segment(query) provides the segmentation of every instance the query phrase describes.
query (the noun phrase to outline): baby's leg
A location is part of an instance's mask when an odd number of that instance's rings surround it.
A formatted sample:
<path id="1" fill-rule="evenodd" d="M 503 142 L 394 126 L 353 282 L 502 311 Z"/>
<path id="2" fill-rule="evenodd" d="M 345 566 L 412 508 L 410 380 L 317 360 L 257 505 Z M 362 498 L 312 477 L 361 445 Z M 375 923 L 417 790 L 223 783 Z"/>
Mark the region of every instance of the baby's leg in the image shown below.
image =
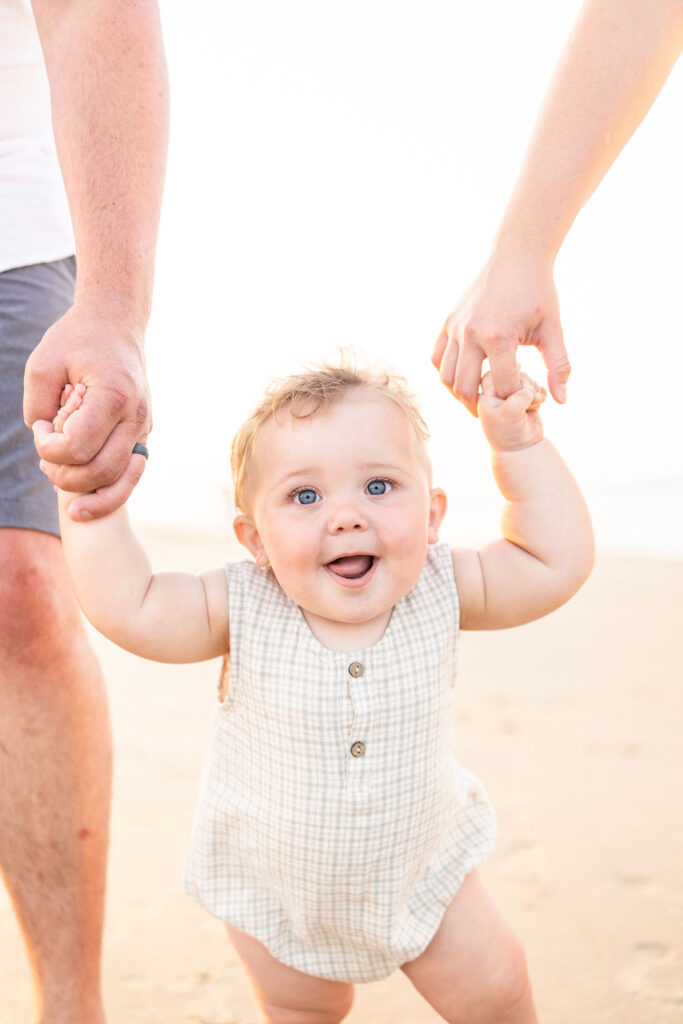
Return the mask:
<path id="1" fill-rule="evenodd" d="M 422 995 L 449 1024 L 537 1024 L 524 952 L 520 942 L 508 921 L 494 903 L 476 872 L 472 872 L 466 879 L 446 911 L 438 930 L 426 950 L 416 959 L 403 965 L 403 971 Z"/>
<path id="2" fill-rule="evenodd" d="M 301 972 L 282 963 L 272 956 L 260 942 L 228 924 L 227 929 L 235 950 L 247 973 L 264 1018 L 265 1024 L 339 1024 L 349 1012 L 352 1004 L 354 990 L 352 984 L 316 978 Z"/>

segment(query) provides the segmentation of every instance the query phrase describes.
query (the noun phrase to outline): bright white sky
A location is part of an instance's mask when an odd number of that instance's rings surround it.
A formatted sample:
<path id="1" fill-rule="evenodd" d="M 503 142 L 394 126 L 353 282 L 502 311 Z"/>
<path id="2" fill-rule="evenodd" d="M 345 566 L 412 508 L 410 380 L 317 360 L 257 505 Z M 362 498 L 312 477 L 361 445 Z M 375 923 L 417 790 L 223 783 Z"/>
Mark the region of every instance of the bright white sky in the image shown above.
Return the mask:
<path id="1" fill-rule="evenodd" d="M 445 538 L 470 544 L 486 539 L 496 527 L 498 506 L 478 425 L 444 390 L 428 361 L 432 343 L 447 313 L 482 262 L 517 171 L 543 92 L 580 5 L 579 0 L 479 0 L 477 4 L 427 0 L 419 4 L 388 0 L 229 0 L 161 1 L 172 88 L 172 142 L 148 354 L 155 415 L 150 464 L 133 504 L 137 517 L 207 527 L 231 512 L 224 499 L 230 438 L 269 380 L 302 359 L 323 357 L 348 344 L 404 373 L 422 398 L 432 433 L 436 481 L 445 487 L 452 503 Z M 589 495 L 602 547 L 683 553 L 683 402 L 681 210 L 683 94 L 683 61 L 671 77 L 653 110 L 578 220 L 561 254 L 556 270 L 565 334 L 574 367 L 568 407 L 546 409 L 545 425 Z M 540 374 L 540 358 L 525 352 L 525 368 Z"/>

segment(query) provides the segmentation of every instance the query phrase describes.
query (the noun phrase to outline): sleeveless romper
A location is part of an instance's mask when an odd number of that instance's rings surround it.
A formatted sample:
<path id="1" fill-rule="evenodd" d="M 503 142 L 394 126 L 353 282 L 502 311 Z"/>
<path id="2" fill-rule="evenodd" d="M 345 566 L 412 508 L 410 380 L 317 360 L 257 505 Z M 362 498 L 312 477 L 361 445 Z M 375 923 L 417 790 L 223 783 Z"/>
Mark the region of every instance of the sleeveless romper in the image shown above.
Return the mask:
<path id="1" fill-rule="evenodd" d="M 216 712 L 184 877 L 186 891 L 212 913 L 260 941 L 279 960 L 312 976 L 360 983 L 380 979 L 425 950 L 465 876 L 491 851 L 495 834 L 495 815 L 481 783 L 457 764 L 452 753 L 451 700 L 458 628 L 458 607 L 450 550 L 443 543 L 429 549 L 425 567 L 414 588 L 396 605 L 384 636 L 371 648 L 343 654 L 323 647 L 313 636 L 298 606 L 285 595 L 271 574 L 248 561 L 226 565 L 230 610 L 230 688 Z"/>

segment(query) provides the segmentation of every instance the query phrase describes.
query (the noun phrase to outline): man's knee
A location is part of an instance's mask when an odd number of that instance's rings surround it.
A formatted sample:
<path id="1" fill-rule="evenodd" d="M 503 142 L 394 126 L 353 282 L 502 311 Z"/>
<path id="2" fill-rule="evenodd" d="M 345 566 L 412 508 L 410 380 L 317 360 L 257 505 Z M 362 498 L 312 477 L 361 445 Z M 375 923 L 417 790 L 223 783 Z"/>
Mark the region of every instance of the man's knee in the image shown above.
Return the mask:
<path id="1" fill-rule="evenodd" d="M 40 652 L 49 657 L 62 647 L 67 647 L 69 633 L 80 627 L 79 618 L 65 569 L 59 541 L 54 537 L 28 530 L 1 529 L 0 534 L 0 650 L 4 659 L 33 661 Z"/>

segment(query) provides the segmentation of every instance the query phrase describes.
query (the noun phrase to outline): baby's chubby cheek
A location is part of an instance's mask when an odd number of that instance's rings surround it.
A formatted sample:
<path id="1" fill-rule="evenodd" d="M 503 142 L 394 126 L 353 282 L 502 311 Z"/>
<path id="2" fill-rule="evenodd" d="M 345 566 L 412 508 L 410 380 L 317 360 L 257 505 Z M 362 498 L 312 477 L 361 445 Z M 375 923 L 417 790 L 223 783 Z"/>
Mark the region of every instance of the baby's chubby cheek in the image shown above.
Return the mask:
<path id="1" fill-rule="evenodd" d="M 316 574 L 321 567 L 320 557 L 317 551 L 311 550 L 310 545 L 296 544 L 296 538 L 290 537 L 288 542 L 286 537 L 282 543 L 269 543 L 267 538 L 264 543 L 260 564 L 270 566 L 280 585 L 290 597 L 294 597 L 293 591 L 299 592 L 302 587 L 310 587 L 315 584 Z"/>
<path id="2" fill-rule="evenodd" d="M 385 545 L 383 556 L 387 569 L 393 573 L 398 579 L 415 582 L 423 569 L 426 558 L 429 541 L 429 527 L 427 521 L 420 519 L 394 532 L 390 542 Z"/>

